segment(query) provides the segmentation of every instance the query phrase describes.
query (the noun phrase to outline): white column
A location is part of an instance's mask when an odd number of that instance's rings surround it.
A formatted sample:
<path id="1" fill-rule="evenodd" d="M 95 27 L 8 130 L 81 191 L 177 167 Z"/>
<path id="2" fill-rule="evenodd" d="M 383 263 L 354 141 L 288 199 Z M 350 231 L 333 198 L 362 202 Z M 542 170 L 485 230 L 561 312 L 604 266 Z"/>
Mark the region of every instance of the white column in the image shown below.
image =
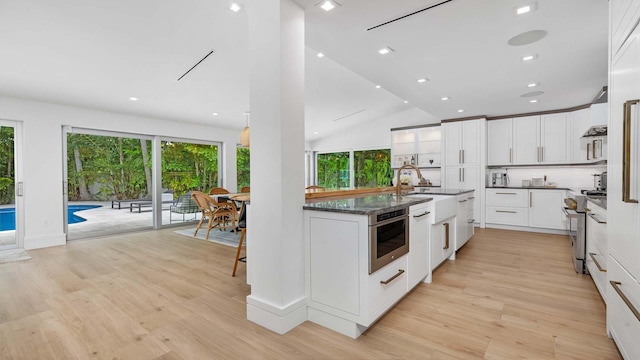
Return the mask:
<path id="1" fill-rule="evenodd" d="M 251 249 L 249 261 L 251 265 L 251 294 L 247 298 L 247 318 L 273 331 L 283 334 L 306 320 L 303 226 L 304 182 L 304 11 L 291 0 L 254 0 L 248 5 L 251 67 L 250 87 L 251 137 L 251 216 L 248 220 L 248 245 Z"/>

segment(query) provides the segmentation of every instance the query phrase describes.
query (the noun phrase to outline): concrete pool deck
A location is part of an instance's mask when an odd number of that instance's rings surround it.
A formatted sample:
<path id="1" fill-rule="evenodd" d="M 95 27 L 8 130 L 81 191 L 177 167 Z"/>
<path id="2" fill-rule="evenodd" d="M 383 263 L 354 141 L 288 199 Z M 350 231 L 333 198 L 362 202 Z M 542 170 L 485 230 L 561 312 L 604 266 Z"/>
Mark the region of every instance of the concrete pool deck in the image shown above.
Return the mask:
<path id="1" fill-rule="evenodd" d="M 153 225 L 152 211 L 144 211 L 139 213 L 136 211 L 131 212 L 128 204 L 122 206 L 122 209 L 111 208 L 111 201 L 100 202 L 96 201 L 87 201 L 83 202 L 69 202 L 69 205 L 98 205 L 101 207 L 77 211 L 75 214 L 87 220 L 83 222 L 68 225 L 68 231 L 67 240 L 70 241 L 110 235 L 140 230 L 151 230 Z M 190 214 L 184 214 L 185 221 L 183 221 L 183 214 L 175 213 L 170 213 L 168 206 L 162 213 L 162 224 L 164 227 L 169 226 L 183 225 L 190 222 L 199 221 L 200 217 L 200 213 Z M 6 231 L 0 231 L 0 246 L 10 244 L 15 242 L 15 230 L 10 230 Z"/>

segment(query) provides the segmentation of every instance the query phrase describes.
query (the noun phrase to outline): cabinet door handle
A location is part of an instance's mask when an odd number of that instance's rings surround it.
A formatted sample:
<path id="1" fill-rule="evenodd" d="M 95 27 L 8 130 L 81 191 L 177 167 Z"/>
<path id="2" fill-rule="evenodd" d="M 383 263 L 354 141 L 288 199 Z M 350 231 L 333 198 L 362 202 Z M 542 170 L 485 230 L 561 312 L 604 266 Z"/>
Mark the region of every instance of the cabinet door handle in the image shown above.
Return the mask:
<path id="1" fill-rule="evenodd" d="M 500 192 L 496 192 L 497 195 L 517 195 L 517 193 L 512 193 Z"/>
<path id="2" fill-rule="evenodd" d="M 443 226 L 445 226 L 445 245 L 443 248 L 444 250 L 449 249 L 449 223 L 444 223 Z"/>
<path id="3" fill-rule="evenodd" d="M 380 283 L 385 285 L 388 284 L 397 278 L 405 272 L 405 270 L 399 269 L 397 273 L 395 275 L 388 279 L 383 281 L 381 279 Z"/>
<path id="4" fill-rule="evenodd" d="M 622 161 L 623 167 L 623 172 L 622 176 L 623 180 L 622 192 L 623 202 L 630 203 L 638 203 L 638 199 L 632 199 L 630 194 L 631 178 L 631 129 L 631 107 L 639 103 L 640 99 L 626 101 L 624 104 L 624 108 L 623 115 L 624 113 L 623 126 L 623 157 Z"/>
<path id="5" fill-rule="evenodd" d="M 459 182 L 462 182 L 462 168 L 459 168 Z"/>
<path id="6" fill-rule="evenodd" d="M 495 212 L 500 213 L 511 213 L 515 214 L 518 212 L 514 211 L 509 211 L 499 210 L 495 210 Z"/>
<path id="7" fill-rule="evenodd" d="M 476 220 L 472 219 L 470 219 L 466 222 L 470 224 L 474 222 Z"/>
<path id="8" fill-rule="evenodd" d="M 593 140 L 592 143 L 592 155 L 593 159 L 596 159 L 597 157 L 596 150 L 596 146 L 597 140 Z"/>
<path id="9" fill-rule="evenodd" d="M 459 163 L 462 164 L 462 151 L 460 148 L 459 153 Z"/>
<path id="10" fill-rule="evenodd" d="M 544 162 L 544 147 L 541 147 L 541 162 Z"/>
<path id="11" fill-rule="evenodd" d="M 476 199 L 475 198 L 475 197 L 469 197 L 468 200 Z"/>
<path id="12" fill-rule="evenodd" d="M 532 193 L 531 192 L 529 193 L 530 197 L 530 207 L 532 207 Z"/>
<path id="13" fill-rule="evenodd" d="M 620 288 L 621 282 L 614 281 L 610 281 L 610 283 L 614 289 L 622 299 L 624 302 L 639 321 L 640 321 L 640 313 L 629 300 L 625 295 Z"/>
<path id="14" fill-rule="evenodd" d="M 537 147 L 537 162 L 540 162 L 540 147 Z"/>
<path id="15" fill-rule="evenodd" d="M 419 215 L 415 215 L 412 217 L 416 218 L 419 218 L 427 215 L 431 213 L 429 211 L 425 211 L 425 212 Z"/>
<path id="16" fill-rule="evenodd" d="M 465 151 L 463 148 L 462 153 L 462 164 L 466 163 L 465 162 Z"/>
<path id="17" fill-rule="evenodd" d="M 589 255 L 593 261 L 600 272 L 607 272 L 607 270 L 601 267 L 601 266 L 595 257 L 596 253 L 589 253 Z"/>
<path id="18" fill-rule="evenodd" d="M 587 154 L 587 160 L 591 160 L 590 157 L 590 147 L 591 143 L 587 143 L 586 156 Z"/>
<path id="19" fill-rule="evenodd" d="M 457 202 L 462 203 L 468 201 L 468 199 L 463 199 L 465 200 L 460 200 Z"/>
<path id="20" fill-rule="evenodd" d="M 465 178 L 465 170 L 466 169 L 462 168 L 462 182 L 464 182 Z"/>
<path id="21" fill-rule="evenodd" d="M 595 216 L 591 211 L 590 213 L 589 211 L 588 216 L 591 218 L 595 221 L 600 224 L 604 224 L 608 223 L 606 221 L 602 221 Z"/>
<path id="22" fill-rule="evenodd" d="M 509 150 L 509 163 L 512 163 L 513 162 L 512 149 L 511 147 Z"/>

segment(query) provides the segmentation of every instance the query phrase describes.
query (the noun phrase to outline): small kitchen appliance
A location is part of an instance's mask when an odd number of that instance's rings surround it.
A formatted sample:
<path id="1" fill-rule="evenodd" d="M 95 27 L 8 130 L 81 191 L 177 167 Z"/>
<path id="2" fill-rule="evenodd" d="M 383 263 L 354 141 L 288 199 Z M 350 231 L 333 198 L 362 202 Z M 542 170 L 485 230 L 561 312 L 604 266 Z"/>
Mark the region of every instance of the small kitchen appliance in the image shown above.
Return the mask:
<path id="1" fill-rule="evenodd" d="M 601 191 L 606 191 L 607 187 L 607 173 L 606 171 L 600 174 L 593 174 L 594 178 L 594 186 L 596 190 Z"/>
<path id="2" fill-rule="evenodd" d="M 492 173 L 491 176 L 491 183 L 493 187 L 504 187 L 508 186 L 509 180 L 507 173 Z"/>

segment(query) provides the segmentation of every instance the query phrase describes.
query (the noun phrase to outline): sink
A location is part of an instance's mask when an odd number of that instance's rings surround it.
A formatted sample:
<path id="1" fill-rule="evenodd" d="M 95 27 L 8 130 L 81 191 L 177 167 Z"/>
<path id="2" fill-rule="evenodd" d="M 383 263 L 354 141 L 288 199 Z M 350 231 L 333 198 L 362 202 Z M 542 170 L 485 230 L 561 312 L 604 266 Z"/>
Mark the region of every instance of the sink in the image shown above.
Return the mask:
<path id="1" fill-rule="evenodd" d="M 441 221 L 457 215 L 457 200 L 456 196 L 442 195 L 433 195 L 426 193 L 419 194 L 414 194 L 406 195 L 403 197 L 423 198 L 426 196 L 433 198 L 433 202 L 429 202 L 433 216 L 430 218 L 433 224 L 437 223 Z"/>

